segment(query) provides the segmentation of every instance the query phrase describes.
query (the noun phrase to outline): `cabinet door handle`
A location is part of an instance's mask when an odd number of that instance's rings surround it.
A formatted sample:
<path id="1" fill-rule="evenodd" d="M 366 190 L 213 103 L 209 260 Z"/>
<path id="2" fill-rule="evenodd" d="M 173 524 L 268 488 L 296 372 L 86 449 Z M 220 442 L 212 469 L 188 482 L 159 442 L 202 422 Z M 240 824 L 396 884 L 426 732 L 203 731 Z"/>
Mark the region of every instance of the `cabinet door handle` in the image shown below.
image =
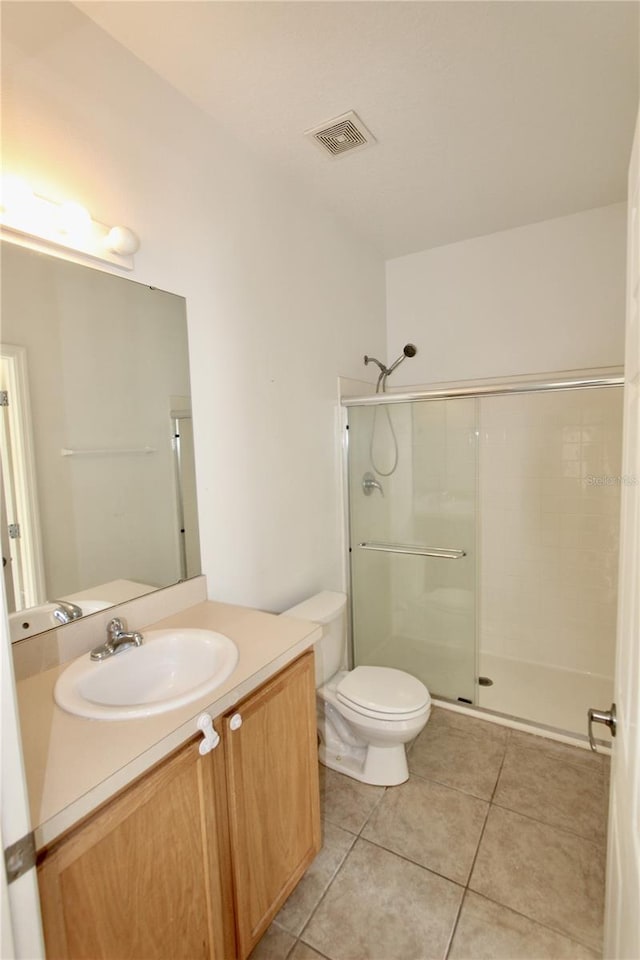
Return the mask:
<path id="1" fill-rule="evenodd" d="M 241 714 L 237 713 L 230 718 L 229 725 L 231 730 L 234 731 L 240 728 L 243 722 Z"/>
<path id="2" fill-rule="evenodd" d="M 197 727 L 203 734 L 203 738 L 199 745 L 199 754 L 205 755 L 215 748 L 220 741 L 220 737 L 213 727 L 213 721 L 211 717 L 208 713 L 204 713 L 197 719 Z"/>

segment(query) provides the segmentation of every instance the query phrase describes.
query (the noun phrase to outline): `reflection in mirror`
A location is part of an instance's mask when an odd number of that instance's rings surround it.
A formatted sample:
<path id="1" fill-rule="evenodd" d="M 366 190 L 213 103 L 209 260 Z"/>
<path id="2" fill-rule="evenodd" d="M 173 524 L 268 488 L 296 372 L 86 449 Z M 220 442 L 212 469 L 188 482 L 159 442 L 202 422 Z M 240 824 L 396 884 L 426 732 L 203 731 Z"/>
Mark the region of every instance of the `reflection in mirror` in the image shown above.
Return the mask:
<path id="1" fill-rule="evenodd" d="M 2 243 L 2 309 L 0 401 L 1 429 L 0 513 L 2 558 L 13 641 L 200 573 L 200 566 L 185 304 L 182 298 L 129 280 L 10 244 Z"/>

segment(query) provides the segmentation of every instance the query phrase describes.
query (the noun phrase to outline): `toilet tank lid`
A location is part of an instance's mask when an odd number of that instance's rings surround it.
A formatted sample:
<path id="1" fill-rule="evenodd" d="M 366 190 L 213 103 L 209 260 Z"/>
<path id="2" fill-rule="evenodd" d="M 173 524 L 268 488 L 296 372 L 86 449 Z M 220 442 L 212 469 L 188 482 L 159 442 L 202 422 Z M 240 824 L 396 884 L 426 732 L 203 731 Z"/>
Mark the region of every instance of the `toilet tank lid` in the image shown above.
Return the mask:
<path id="1" fill-rule="evenodd" d="M 284 611 L 283 615 L 309 620 L 323 624 L 329 622 L 342 613 L 346 606 L 346 594 L 339 592 L 323 591 Z"/>

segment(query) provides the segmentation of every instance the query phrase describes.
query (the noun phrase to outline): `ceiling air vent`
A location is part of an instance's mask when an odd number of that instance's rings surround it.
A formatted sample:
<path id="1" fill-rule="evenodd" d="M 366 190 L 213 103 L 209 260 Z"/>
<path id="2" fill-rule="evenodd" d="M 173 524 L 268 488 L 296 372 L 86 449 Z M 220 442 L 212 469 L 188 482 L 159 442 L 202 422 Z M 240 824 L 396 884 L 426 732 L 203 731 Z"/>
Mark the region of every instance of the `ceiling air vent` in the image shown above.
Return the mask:
<path id="1" fill-rule="evenodd" d="M 351 111 L 304 132 L 305 135 L 315 142 L 324 152 L 336 157 L 348 152 L 363 148 L 375 143 L 375 138 L 362 122 L 355 112 Z"/>

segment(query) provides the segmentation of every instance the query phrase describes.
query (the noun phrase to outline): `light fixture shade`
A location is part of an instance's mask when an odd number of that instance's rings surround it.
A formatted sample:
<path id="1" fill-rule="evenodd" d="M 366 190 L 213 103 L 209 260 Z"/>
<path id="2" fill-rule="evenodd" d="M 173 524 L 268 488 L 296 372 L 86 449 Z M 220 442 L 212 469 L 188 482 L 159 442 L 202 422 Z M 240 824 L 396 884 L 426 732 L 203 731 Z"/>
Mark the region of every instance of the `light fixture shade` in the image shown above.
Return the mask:
<path id="1" fill-rule="evenodd" d="M 66 251 L 128 270 L 134 269 L 133 255 L 140 248 L 140 241 L 134 232 L 125 226 L 110 227 L 92 218 L 88 210 L 75 201 L 58 202 L 36 194 L 23 179 L 11 174 L 4 174 L 0 189 L 0 238 L 48 253 L 50 247 Z"/>
<path id="2" fill-rule="evenodd" d="M 83 242 L 91 232 L 92 220 L 88 210 L 78 203 L 74 202 L 66 202 L 59 205 L 58 214 L 58 224 L 60 232 L 68 236 L 73 240 Z"/>
<path id="3" fill-rule="evenodd" d="M 35 200 L 35 196 L 29 185 L 20 177 L 10 174 L 3 175 L 0 187 L 0 203 L 4 211 L 14 214 L 16 213 L 20 214 L 32 207 Z"/>
<path id="4" fill-rule="evenodd" d="M 105 245 L 108 250 L 121 255 L 132 255 L 136 253 L 140 245 L 139 239 L 135 233 L 127 227 L 121 226 L 113 226 L 105 238 Z"/>

